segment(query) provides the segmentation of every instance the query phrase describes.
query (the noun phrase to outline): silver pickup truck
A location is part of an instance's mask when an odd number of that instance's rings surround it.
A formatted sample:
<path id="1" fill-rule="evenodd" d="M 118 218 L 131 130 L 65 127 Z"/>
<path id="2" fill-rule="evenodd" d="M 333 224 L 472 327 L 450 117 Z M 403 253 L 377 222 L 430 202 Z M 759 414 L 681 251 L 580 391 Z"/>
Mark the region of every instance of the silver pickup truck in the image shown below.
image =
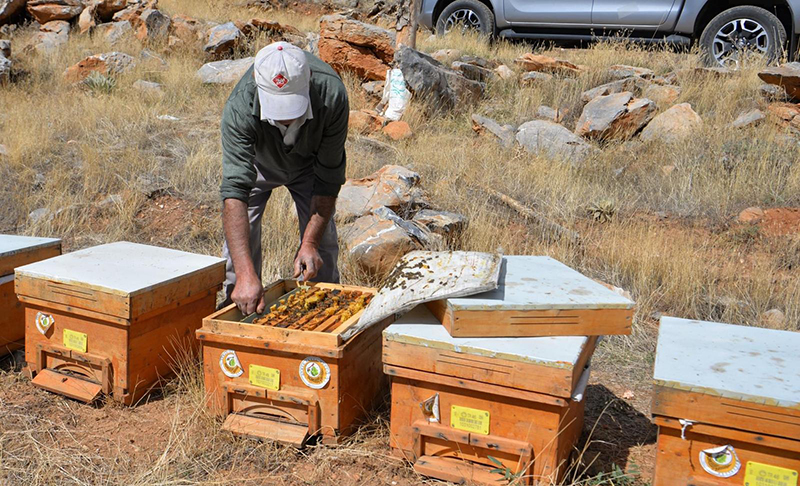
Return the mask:
<path id="1" fill-rule="evenodd" d="M 737 68 L 745 52 L 755 53 L 773 61 L 781 57 L 787 48 L 790 54 L 796 52 L 797 35 L 800 31 L 800 0 L 441 0 L 422 0 L 419 22 L 441 35 L 455 28 L 472 28 L 488 35 L 496 35 L 500 37 L 572 41 L 587 41 L 622 35 L 629 38 L 647 42 L 664 42 L 688 45 L 698 42 L 708 63 Z"/>

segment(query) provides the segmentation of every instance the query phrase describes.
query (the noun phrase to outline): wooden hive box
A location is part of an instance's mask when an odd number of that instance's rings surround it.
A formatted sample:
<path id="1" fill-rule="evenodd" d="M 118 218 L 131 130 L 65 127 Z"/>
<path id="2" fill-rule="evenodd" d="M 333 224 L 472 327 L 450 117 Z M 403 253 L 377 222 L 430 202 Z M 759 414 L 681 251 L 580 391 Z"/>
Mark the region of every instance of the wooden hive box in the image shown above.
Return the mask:
<path id="1" fill-rule="evenodd" d="M 387 319 L 361 331 L 344 341 L 341 334 L 357 322 L 363 311 L 357 313 L 343 323 L 323 332 L 267 326 L 240 322 L 245 318 L 234 304 L 206 318 L 196 337 L 202 342 L 204 375 L 209 409 L 225 420 L 223 428 L 237 434 L 273 440 L 301 447 L 312 437 L 326 444 L 337 443 L 344 436 L 354 431 L 358 421 L 372 409 L 374 404 L 385 396 L 387 381 L 381 370 L 381 332 L 391 321 Z M 264 298 L 268 305 L 296 289 L 297 283 L 291 280 L 281 280 L 267 287 Z M 326 283 L 314 283 L 310 288 L 353 291 L 374 295 L 375 289 Z"/>
<path id="2" fill-rule="evenodd" d="M 0 356 L 23 347 L 25 330 L 23 306 L 18 300 L 14 291 L 14 268 L 56 256 L 61 254 L 61 240 L 52 238 L 42 238 L 11 235 L 0 235 Z"/>
<path id="3" fill-rule="evenodd" d="M 195 330 L 200 327 L 203 317 L 214 311 L 217 291 L 224 279 L 225 261 L 219 258 L 125 242 L 119 242 L 89 248 L 17 268 L 15 282 L 16 293 L 25 306 L 25 338 L 27 369 L 37 387 L 87 402 L 94 401 L 102 392 L 127 405 L 135 403 L 161 379 L 172 374 L 177 353 L 196 352 Z"/>
<path id="4" fill-rule="evenodd" d="M 800 333 L 666 317 L 661 318 L 654 374 L 655 386 L 652 413 L 659 430 L 654 485 L 660 486 L 689 484 L 700 486 L 736 485 L 755 486 L 797 486 L 800 469 L 800 366 L 798 362 Z"/>
<path id="5" fill-rule="evenodd" d="M 626 335 L 630 334 L 635 303 L 552 258 L 543 256 L 505 256 L 503 260 L 497 289 L 473 296 L 435 301 L 428 304 L 429 308 L 453 337 L 514 337 Z"/>
<path id="6" fill-rule="evenodd" d="M 391 395 L 391 446 L 395 454 L 413 463 L 415 470 L 424 475 L 458 483 L 497 485 L 503 476 L 491 470 L 498 467 L 496 461 L 523 478 L 521 484 L 556 484 L 565 471 L 567 460 L 582 430 L 584 409 L 583 395 L 589 374 L 588 364 L 598 337 L 480 338 L 452 338 L 425 306 L 418 306 L 385 330 L 383 337 L 384 371 L 392 378 Z M 429 409 L 438 407 L 438 423 Z"/>

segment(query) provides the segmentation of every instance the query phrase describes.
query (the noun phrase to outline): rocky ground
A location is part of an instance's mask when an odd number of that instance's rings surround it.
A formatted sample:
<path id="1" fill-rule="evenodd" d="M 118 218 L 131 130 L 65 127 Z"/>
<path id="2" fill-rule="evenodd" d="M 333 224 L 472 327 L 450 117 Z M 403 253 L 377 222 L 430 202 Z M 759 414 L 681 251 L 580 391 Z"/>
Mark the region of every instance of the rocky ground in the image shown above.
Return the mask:
<path id="1" fill-rule="evenodd" d="M 417 247 L 550 255 L 631 296 L 639 303 L 632 336 L 606 339 L 595 354 L 584 434 L 566 484 L 647 484 L 652 476 L 655 429 L 649 422 L 650 384 L 658 316 L 675 315 L 797 331 L 800 321 L 800 170 L 799 65 L 748 66 L 737 72 L 701 67 L 697 55 L 618 42 L 569 49 L 500 42 L 490 44 L 472 36 L 433 38 L 420 32 L 417 50 L 396 47 L 397 3 L 379 1 L 371 5 L 171 0 L 152 1 L 0 0 L 0 232 L 63 237 L 66 251 L 123 239 L 212 254 L 221 249 L 219 117 L 227 95 L 260 46 L 284 39 L 317 53 L 342 72 L 351 100 L 347 182 L 337 204 L 345 282 L 377 285 L 398 256 Z M 386 408 L 373 413 L 357 436 L 339 447 L 296 451 L 228 436 L 204 410 L 197 363 L 178 362 L 179 379 L 166 382 L 162 391 L 132 410 L 113 406 L 88 407 L 32 389 L 9 358 L 0 369 L 0 482 L 11 484 L 420 484 L 424 480 L 389 458 Z M 268 207 L 264 232 L 265 280 L 288 274 L 297 239 L 296 219 L 287 191 L 275 191 Z M 381 99 L 388 68 L 400 69 L 413 96 L 400 120 L 390 118 Z"/>

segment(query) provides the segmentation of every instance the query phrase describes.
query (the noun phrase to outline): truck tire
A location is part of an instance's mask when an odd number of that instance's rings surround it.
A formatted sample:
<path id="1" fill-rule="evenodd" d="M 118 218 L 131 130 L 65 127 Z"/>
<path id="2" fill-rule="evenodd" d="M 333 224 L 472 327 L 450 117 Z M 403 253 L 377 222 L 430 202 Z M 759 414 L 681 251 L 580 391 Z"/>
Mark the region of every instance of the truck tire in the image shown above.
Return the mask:
<path id="1" fill-rule="evenodd" d="M 437 21 L 436 30 L 436 34 L 440 36 L 444 35 L 460 25 L 462 30 L 473 29 L 487 36 L 493 36 L 495 29 L 495 22 L 494 15 L 491 9 L 478 0 L 456 0 L 448 5 L 442 12 Z"/>
<path id="2" fill-rule="evenodd" d="M 744 59 L 743 54 L 749 51 L 766 59 L 768 63 L 774 62 L 782 57 L 787 37 L 784 26 L 774 14 L 762 8 L 753 6 L 738 6 L 724 11 L 713 18 L 703 31 L 699 41 L 704 61 L 711 66 L 721 66 L 737 70 Z"/>

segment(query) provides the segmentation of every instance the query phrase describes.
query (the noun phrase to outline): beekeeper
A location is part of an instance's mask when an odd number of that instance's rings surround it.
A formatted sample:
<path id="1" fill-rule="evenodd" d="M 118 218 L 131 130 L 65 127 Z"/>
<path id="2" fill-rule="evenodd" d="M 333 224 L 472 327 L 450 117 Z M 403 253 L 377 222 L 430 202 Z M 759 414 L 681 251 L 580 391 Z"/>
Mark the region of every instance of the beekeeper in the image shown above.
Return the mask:
<path id="1" fill-rule="evenodd" d="M 299 223 L 300 243 L 294 262 L 294 276 L 310 281 L 339 282 L 337 229 L 333 220 L 336 198 L 345 179 L 345 143 L 348 125 L 349 104 L 346 90 L 339 76 L 330 66 L 311 54 L 287 42 L 275 42 L 257 52 L 254 64 L 241 78 L 226 102 L 221 124 L 223 178 L 220 191 L 223 202 L 223 223 L 225 238 L 223 254 L 227 261 L 225 288 L 227 304 L 232 301 L 246 314 L 263 310 L 261 226 L 263 214 L 272 189 L 286 186 L 295 202 Z"/>

